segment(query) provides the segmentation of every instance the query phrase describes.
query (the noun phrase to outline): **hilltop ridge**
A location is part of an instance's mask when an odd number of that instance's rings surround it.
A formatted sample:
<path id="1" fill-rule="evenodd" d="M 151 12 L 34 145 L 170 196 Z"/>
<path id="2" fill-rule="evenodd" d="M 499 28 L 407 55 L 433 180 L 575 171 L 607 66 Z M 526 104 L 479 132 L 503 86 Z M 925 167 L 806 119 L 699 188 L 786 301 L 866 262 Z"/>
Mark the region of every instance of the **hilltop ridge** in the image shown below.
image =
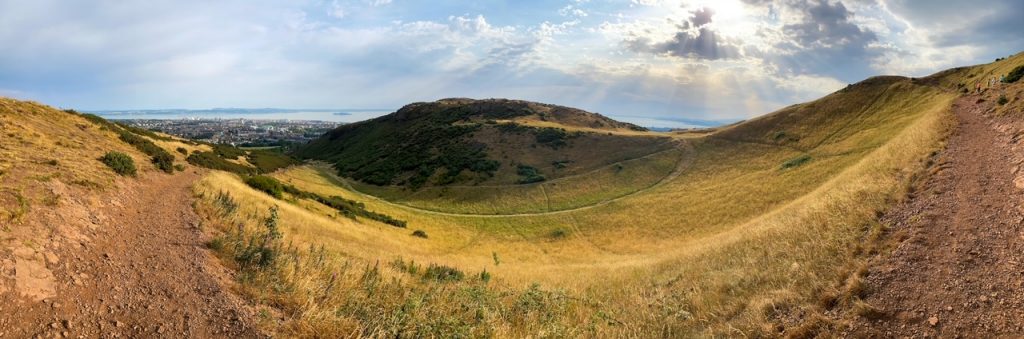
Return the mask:
<path id="1" fill-rule="evenodd" d="M 643 128 L 578 109 L 519 100 L 495 99 L 479 100 L 460 98 L 449 98 L 427 103 L 411 103 L 391 114 L 365 121 L 341 126 L 297 150 L 295 154 L 303 158 L 324 160 L 333 164 L 342 175 L 365 183 L 382 186 L 396 185 L 417 189 L 424 186 L 440 186 L 454 184 L 503 184 L 532 183 L 580 173 L 617 162 L 643 156 L 667 149 L 668 137 L 655 134 L 630 134 L 646 132 Z"/>

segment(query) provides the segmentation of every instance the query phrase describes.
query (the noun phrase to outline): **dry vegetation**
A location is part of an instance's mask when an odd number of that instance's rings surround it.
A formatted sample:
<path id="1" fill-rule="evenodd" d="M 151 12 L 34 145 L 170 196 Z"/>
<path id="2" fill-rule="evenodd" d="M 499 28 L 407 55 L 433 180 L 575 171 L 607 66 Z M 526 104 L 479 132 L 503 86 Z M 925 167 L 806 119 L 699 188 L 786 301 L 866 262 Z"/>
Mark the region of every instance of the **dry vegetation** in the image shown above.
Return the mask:
<path id="1" fill-rule="evenodd" d="M 951 123 L 947 108 L 955 95 L 905 78 L 879 78 L 859 84 L 816 102 L 788 108 L 767 117 L 687 139 L 688 150 L 675 152 L 683 167 L 667 166 L 636 177 L 665 178 L 665 169 L 680 168 L 678 175 L 636 194 L 608 202 L 615 194 L 595 195 L 590 204 L 573 203 L 572 198 L 585 198 L 596 182 L 570 177 L 552 187 L 540 184 L 525 190 L 517 186 L 490 187 L 491 197 L 473 188 L 414 194 L 373 191 L 399 204 L 356 192 L 322 166 L 299 166 L 272 174 L 279 180 L 309 192 L 359 201 L 369 209 L 408 221 L 408 229 L 399 229 L 368 220 L 352 221 L 313 201 L 279 202 L 244 185 L 238 177 L 214 172 L 196 186 L 209 222 L 227 242 L 257 235 L 271 208 L 276 205 L 284 242 L 304 245 L 287 251 L 291 267 L 270 269 L 259 273 L 285 282 L 287 288 L 268 288 L 266 281 L 244 282 L 246 294 L 285 311 L 266 325 L 290 335 L 308 335 L 321 328 L 345 335 L 411 335 L 584 336 L 774 336 L 837 326 L 817 316 L 836 306 L 858 306 L 864 254 L 871 252 L 883 226 L 874 222 L 877 214 L 902 195 L 933 152 L 939 149 Z M 422 272 L 433 263 L 461 271 L 463 280 L 442 282 L 423 278 Z M 239 207 L 228 217 L 216 207 L 218 195 L 230 195 Z M 527 295 L 542 295 L 551 298 L 530 311 L 521 308 Z M 342 297 L 314 297 L 337 283 L 349 292 Z M 367 287 L 367 275 L 381 276 L 389 288 Z M 592 178 L 607 185 L 624 185 L 613 176 Z M 302 265 L 320 254 L 330 258 L 327 264 Z M 556 209 L 536 202 L 548 200 L 565 202 Z M 420 265 L 415 274 L 395 261 Z M 232 250 L 221 250 L 226 262 L 234 261 Z M 527 192 L 544 188 L 547 199 Z M 666 156 L 657 161 L 665 165 L 678 161 Z M 476 215 L 499 213 L 534 212 L 516 215 Z M 237 224 L 246 225 L 241 236 L 234 229 Z"/>
<path id="2" fill-rule="evenodd" d="M 212 170 L 194 186 L 202 227 L 213 236 L 209 244 L 225 265 L 238 270 L 237 290 L 262 309 L 261 322 L 266 331 L 288 337 L 414 336 L 419 337 L 749 337 L 802 336 L 843 329 L 843 319 L 823 316 L 840 308 L 871 316 L 871 306 L 863 302 L 865 258 L 879 249 L 878 238 L 885 229 L 876 216 L 911 189 L 953 125 L 948 109 L 962 83 L 1009 71 L 1024 60 L 1021 54 L 999 63 L 955 70 L 920 79 L 889 77 L 871 79 L 814 102 L 789 107 L 764 117 L 712 131 L 679 134 L 673 149 L 635 160 L 627 157 L 595 169 L 532 185 L 432 188 L 416 192 L 378 190 L 369 192 L 392 201 L 358 192 L 321 165 L 292 166 L 269 175 L 309 195 L 354 200 L 370 211 L 408 222 L 405 229 L 366 218 L 351 218 L 320 201 L 285 192 L 275 197 L 252 188 L 237 174 Z M 0 99 L 0 223 L 7 248 L 28 248 L 34 235 L 19 228 L 21 220 L 41 206 L 60 206 L 62 197 L 54 187 L 67 183 L 75 194 L 87 194 L 133 178 L 118 176 L 99 159 L 110 151 L 127 154 L 143 175 L 160 175 L 147 156 L 121 141 L 111 128 L 39 104 Z M 215 152 L 215 148 L 168 138 L 146 138 L 176 156 L 176 165 L 185 165 L 184 153 Z M 1020 93 L 1009 92 L 1003 114 L 1020 110 Z M 267 166 L 288 165 L 271 158 Z"/>
<path id="3" fill-rule="evenodd" d="M 117 134 L 78 115 L 62 111 L 36 103 L 0 98 L 0 181 L 0 222 L 8 229 L 33 208 L 57 203 L 51 188 L 53 182 L 76 186 L 86 191 L 112 186 L 115 179 L 114 172 L 99 160 L 107 153 L 114 150 L 129 155 L 136 164 L 146 164 L 138 169 L 145 172 L 155 170 L 146 156 L 118 140 Z"/>

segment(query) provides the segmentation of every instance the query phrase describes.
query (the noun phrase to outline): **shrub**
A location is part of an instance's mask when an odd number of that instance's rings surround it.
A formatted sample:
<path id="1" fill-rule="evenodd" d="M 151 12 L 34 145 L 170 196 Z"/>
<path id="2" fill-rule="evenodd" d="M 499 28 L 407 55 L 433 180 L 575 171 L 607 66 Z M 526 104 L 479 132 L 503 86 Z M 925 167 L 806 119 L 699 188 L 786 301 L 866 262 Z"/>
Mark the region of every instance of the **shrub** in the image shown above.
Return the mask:
<path id="1" fill-rule="evenodd" d="M 1023 77 L 1024 77 L 1024 65 L 1022 65 L 1015 68 L 1008 74 L 1004 80 L 1005 83 L 1013 83 L 1019 80 Z"/>
<path id="2" fill-rule="evenodd" d="M 146 129 L 136 127 L 121 123 L 115 123 L 120 127 L 132 133 L 139 135 L 148 137 L 154 139 L 164 141 L 172 141 L 175 139 L 164 136 L 155 133 L 154 131 Z"/>
<path id="3" fill-rule="evenodd" d="M 217 206 L 223 215 L 229 215 L 234 213 L 238 209 L 239 205 L 233 198 L 229 193 L 222 191 L 216 195 L 214 200 Z"/>
<path id="4" fill-rule="evenodd" d="M 560 228 L 551 232 L 551 237 L 555 239 L 559 239 L 564 238 L 568 236 L 568 232 L 565 230 Z"/>
<path id="5" fill-rule="evenodd" d="M 271 215 L 263 222 L 266 229 L 265 233 L 255 235 L 249 239 L 236 254 L 235 259 L 243 269 L 266 268 L 274 264 L 280 250 L 280 240 L 283 236 L 278 227 L 278 215 L 277 208 L 275 207 L 270 210 Z"/>
<path id="6" fill-rule="evenodd" d="M 137 171 L 132 158 L 126 154 L 114 151 L 112 151 L 105 154 L 100 160 L 117 173 L 124 176 L 135 176 Z"/>
<path id="7" fill-rule="evenodd" d="M 146 154 L 152 157 L 152 162 L 161 170 L 167 173 L 172 173 L 174 156 L 169 153 L 149 140 L 125 130 L 120 132 L 119 138 L 126 143 L 132 146 Z"/>
<path id="8" fill-rule="evenodd" d="M 278 199 L 282 198 L 284 189 L 283 185 L 277 179 L 266 176 L 259 175 L 257 176 L 253 176 L 245 179 L 246 184 L 253 188 L 264 192 Z"/>
<path id="9" fill-rule="evenodd" d="M 781 169 L 788 169 L 800 166 L 810 161 L 812 156 L 805 154 L 792 159 L 788 160 L 781 165 Z"/>
<path id="10" fill-rule="evenodd" d="M 423 278 L 427 280 L 433 280 L 441 282 L 454 281 L 459 281 L 463 279 L 465 274 L 461 270 L 448 266 L 442 265 L 430 264 L 424 273 Z"/>
<path id="11" fill-rule="evenodd" d="M 552 165 L 557 169 L 562 169 L 566 168 L 568 164 L 572 162 L 573 161 L 567 160 L 562 160 L 560 161 L 556 161 L 552 162 Z"/>
<path id="12" fill-rule="evenodd" d="M 1004 105 L 1008 103 L 1009 101 L 1006 97 L 1005 95 L 1002 95 L 998 98 L 997 103 L 999 105 Z"/>
<path id="13" fill-rule="evenodd" d="M 59 164 L 58 160 L 54 159 L 48 161 L 45 163 L 51 166 L 58 166 Z"/>
<path id="14" fill-rule="evenodd" d="M 520 164 L 517 168 L 517 174 L 522 177 L 516 182 L 520 184 L 525 184 L 541 182 L 545 181 L 546 179 L 537 169 L 531 166 Z"/>
<path id="15" fill-rule="evenodd" d="M 167 173 L 173 172 L 174 168 L 174 156 L 165 152 L 161 153 L 153 156 L 152 161 L 156 166 L 159 169 Z"/>
<path id="16" fill-rule="evenodd" d="M 228 159 L 237 159 L 238 157 L 246 155 L 246 152 L 243 150 L 233 146 L 225 144 L 216 144 L 212 146 L 214 153 L 223 158 Z"/>
<path id="17" fill-rule="evenodd" d="M 182 147 L 179 147 L 175 150 L 178 152 L 182 154 L 187 156 L 189 151 Z"/>
<path id="18" fill-rule="evenodd" d="M 175 170 L 181 172 L 185 170 L 185 166 L 180 164 L 177 164 L 173 166 Z"/>
<path id="19" fill-rule="evenodd" d="M 566 140 L 572 136 L 563 129 L 546 127 L 547 128 L 541 128 L 536 131 L 535 139 L 538 144 L 544 145 L 554 149 L 557 149 L 567 145 Z"/>
<path id="20" fill-rule="evenodd" d="M 294 158 L 279 151 L 265 150 L 256 150 L 250 152 L 247 156 L 248 161 L 254 165 L 260 173 L 270 173 L 282 168 L 301 163 Z"/>
<path id="21" fill-rule="evenodd" d="M 423 238 L 428 238 L 428 237 L 425 231 L 419 230 L 415 230 L 412 234 L 412 236 Z"/>
<path id="22" fill-rule="evenodd" d="M 242 165 L 230 162 L 218 156 L 213 152 L 194 152 L 186 158 L 188 162 L 193 165 L 211 169 L 231 172 L 242 175 L 248 175 L 255 174 L 255 169 Z"/>

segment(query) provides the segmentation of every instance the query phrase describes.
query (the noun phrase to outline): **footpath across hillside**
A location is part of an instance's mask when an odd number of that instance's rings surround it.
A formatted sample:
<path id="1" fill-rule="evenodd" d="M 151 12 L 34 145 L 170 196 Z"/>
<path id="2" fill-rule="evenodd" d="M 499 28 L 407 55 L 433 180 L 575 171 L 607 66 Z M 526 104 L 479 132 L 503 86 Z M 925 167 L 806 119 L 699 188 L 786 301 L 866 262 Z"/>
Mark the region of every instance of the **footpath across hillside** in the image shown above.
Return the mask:
<path id="1" fill-rule="evenodd" d="M 864 300 L 877 311 L 859 319 L 850 333 L 855 337 L 871 336 L 884 337 L 988 337 L 1024 335 L 1024 232 L 1024 172 L 1020 166 L 1024 161 L 1024 150 L 1019 143 L 1024 127 L 1019 117 L 995 116 L 998 94 L 993 90 L 983 95 L 967 95 L 957 100 L 952 109 L 959 123 L 945 150 L 937 156 L 931 176 L 913 198 L 884 216 L 882 221 L 890 225 L 890 237 L 898 244 L 891 253 L 875 258 L 867 279 L 869 296 Z"/>

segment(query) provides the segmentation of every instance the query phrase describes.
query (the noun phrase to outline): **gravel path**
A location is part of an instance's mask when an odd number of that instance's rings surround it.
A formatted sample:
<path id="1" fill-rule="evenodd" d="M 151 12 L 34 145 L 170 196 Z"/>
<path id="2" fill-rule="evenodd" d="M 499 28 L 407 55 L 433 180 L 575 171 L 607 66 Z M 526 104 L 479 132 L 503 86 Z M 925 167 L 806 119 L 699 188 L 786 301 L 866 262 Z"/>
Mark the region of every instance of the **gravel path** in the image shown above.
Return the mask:
<path id="1" fill-rule="evenodd" d="M 76 212 L 77 200 L 85 197 L 68 197 L 68 202 L 56 207 L 41 224 L 60 230 L 58 223 L 76 224 L 73 236 L 55 236 L 61 243 L 51 242 L 52 259 L 47 256 L 45 272 L 50 272 L 50 290 L 38 295 L 11 293 L 0 294 L 0 337 L 139 337 L 202 338 L 219 337 L 242 338 L 263 336 L 256 329 L 253 314 L 239 298 L 223 287 L 231 285 L 231 273 L 220 265 L 204 247 L 204 236 L 198 227 L 199 219 L 192 209 L 193 195 L 190 187 L 200 174 L 190 172 L 171 175 L 152 173 L 128 183 L 129 188 L 94 194 L 112 195 L 102 208 Z M 85 213 L 88 227 L 80 225 L 80 220 L 69 217 Z"/>
<path id="2" fill-rule="evenodd" d="M 892 253 L 876 258 L 868 275 L 870 296 L 865 300 L 882 311 L 882 316 L 875 320 L 860 319 L 853 329 L 852 337 L 960 337 L 965 338 L 1024 337 L 1024 222 L 1022 208 L 1024 181 L 1021 171 L 1022 153 L 1014 138 L 1024 130 L 1024 124 L 1008 118 L 985 117 L 992 103 L 977 96 L 967 96 L 957 100 L 953 108 L 959 123 L 945 150 L 939 155 L 936 170 L 916 196 L 882 218 L 892 226 L 891 237 L 902 240 Z"/>

